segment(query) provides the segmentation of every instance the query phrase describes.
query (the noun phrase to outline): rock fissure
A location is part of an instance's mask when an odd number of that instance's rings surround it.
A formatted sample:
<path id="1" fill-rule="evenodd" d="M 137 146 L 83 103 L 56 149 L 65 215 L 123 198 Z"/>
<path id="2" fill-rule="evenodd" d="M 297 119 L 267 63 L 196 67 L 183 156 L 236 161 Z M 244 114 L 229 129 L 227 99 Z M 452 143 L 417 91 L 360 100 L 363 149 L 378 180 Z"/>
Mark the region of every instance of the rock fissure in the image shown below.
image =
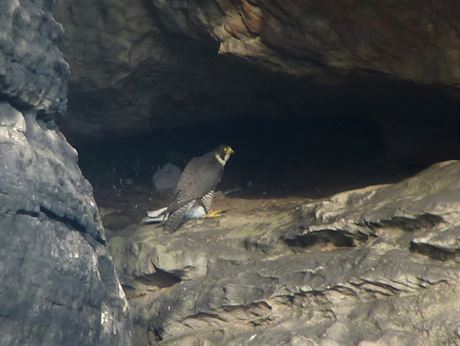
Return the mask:
<path id="1" fill-rule="evenodd" d="M 460 253 L 460 249 L 453 250 L 449 249 L 444 249 L 436 245 L 419 243 L 412 241 L 410 244 L 410 250 L 432 258 L 438 260 L 444 261 L 450 259 L 454 259 L 459 258 Z"/>
<path id="2" fill-rule="evenodd" d="M 58 222 L 60 222 L 79 232 L 83 234 L 87 234 L 88 232 L 86 226 L 81 223 L 77 220 L 73 218 L 66 215 L 60 215 L 50 209 L 47 208 L 43 206 L 40 206 L 40 212 L 47 216 L 49 218 Z M 94 238 L 98 242 L 102 244 L 106 244 L 106 241 L 102 238 L 98 236 Z"/>

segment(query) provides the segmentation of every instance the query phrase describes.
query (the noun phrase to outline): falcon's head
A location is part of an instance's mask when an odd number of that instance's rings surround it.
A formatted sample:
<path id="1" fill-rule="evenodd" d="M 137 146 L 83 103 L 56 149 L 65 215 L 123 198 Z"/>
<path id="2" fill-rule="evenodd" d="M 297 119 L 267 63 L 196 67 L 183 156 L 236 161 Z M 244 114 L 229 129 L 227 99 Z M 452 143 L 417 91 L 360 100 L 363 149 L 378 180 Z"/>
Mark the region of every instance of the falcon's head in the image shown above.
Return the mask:
<path id="1" fill-rule="evenodd" d="M 221 145 L 214 150 L 214 155 L 219 163 L 220 163 L 224 166 L 230 157 L 234 152 L 234 151 L 230 146 L 226 145 Z"/>

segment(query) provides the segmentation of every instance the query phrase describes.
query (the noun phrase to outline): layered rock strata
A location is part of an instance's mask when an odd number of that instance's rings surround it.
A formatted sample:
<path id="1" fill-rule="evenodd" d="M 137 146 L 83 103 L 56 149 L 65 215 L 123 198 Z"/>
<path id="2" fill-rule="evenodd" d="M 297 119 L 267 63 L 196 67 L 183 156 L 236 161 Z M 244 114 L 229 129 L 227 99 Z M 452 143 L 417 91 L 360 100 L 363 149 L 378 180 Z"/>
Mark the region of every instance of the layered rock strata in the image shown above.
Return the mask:
<path id="1" fill-rule="evenodd" d="M 158 129 L 250 116 L 317 116 L 335 114 L 345 117 L 358 111 L 367 116 L 382 118 L 391 139 L 391 129 L 409 116 L 419 119 L 420 112 L 436 103 L 447 104 L 458 101 L 460 80 L 460 51 L 459 4 L 454 0 L 445 1 L 441 4 L 425 1 L 415 6 L 410 0 L 383 5 L 378 2 L 356 1 L 342 4 L 332 1 L 237 1 L 219 0 L 191 1 L 123 0 L 105 1 L 59 1 L 55 13 L 65 28 L 64 53 L 72 68 L 69 103 L 70 117 L 61 124 L 75 144 L 106 139 L 115 136 L 134 135 Z M 436 111 L 430 111 L 428 118 L 450 117 L 451 108 L 442 106 Z"/>
<path id="2" fill-rule="evenodd" d="M 460 161 L 451 161 L 434 165 L 415 176 L 395 184 L 375 186 L 345 192 L 321 200 L 303 201 L 299 199 L 258 200 L 230 199 L 223 201 L 228 212 L 220 221 L 210 220 L 188 224 L 172 236 L 153 226 L 132 228 L 116 235 L 110 241 L 110 248 L 133 310 L 134 336 L 138 344 L 241 345 L 314 345 L 418 344 L 425 345 L 455 344 L 460 336 L 458 316 L 460 309 L 457 297 L 460 287 L 459 243 L 460 205 Z"/>
<path id="3" fill-rule="evenodd" d="M 1 1 L 0 8 L 0 234 L 0 345 L 130 345 L 130 336 L 127 301 L 119 283 L 112 261 L 106 250 L 104 230 L 92 194 L 92 188 L 82 175 L 78 165 L 77 152 L 67 142 L 54 123 L 66 109 L 66 91 L 69 69 L 58 46 L 62 36 L 62 26 L 56 22 L 52 14 L 53 1 Z"/>

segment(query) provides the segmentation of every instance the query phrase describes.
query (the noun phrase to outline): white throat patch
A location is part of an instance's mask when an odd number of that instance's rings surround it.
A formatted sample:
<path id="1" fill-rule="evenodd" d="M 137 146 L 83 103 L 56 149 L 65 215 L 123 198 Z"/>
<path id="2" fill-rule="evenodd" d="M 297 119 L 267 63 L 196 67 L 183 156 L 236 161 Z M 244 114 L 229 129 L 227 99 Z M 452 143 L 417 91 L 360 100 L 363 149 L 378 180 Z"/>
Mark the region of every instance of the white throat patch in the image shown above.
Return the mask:
<path id="1" fill-rule="evenodd" d="M 222 158 L 217 154 L 215 154 L 215 157 L 219 163 L 223 166 L 225 166 L 226 162 L 227 162 L 230 156 L 230 154 L 226 154 L 224 158 Z"/>

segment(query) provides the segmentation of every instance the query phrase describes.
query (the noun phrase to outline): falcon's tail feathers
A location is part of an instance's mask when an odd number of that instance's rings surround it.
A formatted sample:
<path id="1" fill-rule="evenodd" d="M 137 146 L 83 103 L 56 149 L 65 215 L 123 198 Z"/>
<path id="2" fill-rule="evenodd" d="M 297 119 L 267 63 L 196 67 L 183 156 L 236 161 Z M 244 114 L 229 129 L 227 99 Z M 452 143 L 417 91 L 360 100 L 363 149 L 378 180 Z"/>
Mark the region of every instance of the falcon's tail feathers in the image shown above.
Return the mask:
<path id="1" fill-rule="evenodd" d="M 164 224 L 164 229 L 171 233 L 177 230 L 181 225 L 185 215 L 188 210 L 194 205 L 195 201 L 191 201 L 186 204 L 175 210 L 170 213 L 167 220 Z"/>

